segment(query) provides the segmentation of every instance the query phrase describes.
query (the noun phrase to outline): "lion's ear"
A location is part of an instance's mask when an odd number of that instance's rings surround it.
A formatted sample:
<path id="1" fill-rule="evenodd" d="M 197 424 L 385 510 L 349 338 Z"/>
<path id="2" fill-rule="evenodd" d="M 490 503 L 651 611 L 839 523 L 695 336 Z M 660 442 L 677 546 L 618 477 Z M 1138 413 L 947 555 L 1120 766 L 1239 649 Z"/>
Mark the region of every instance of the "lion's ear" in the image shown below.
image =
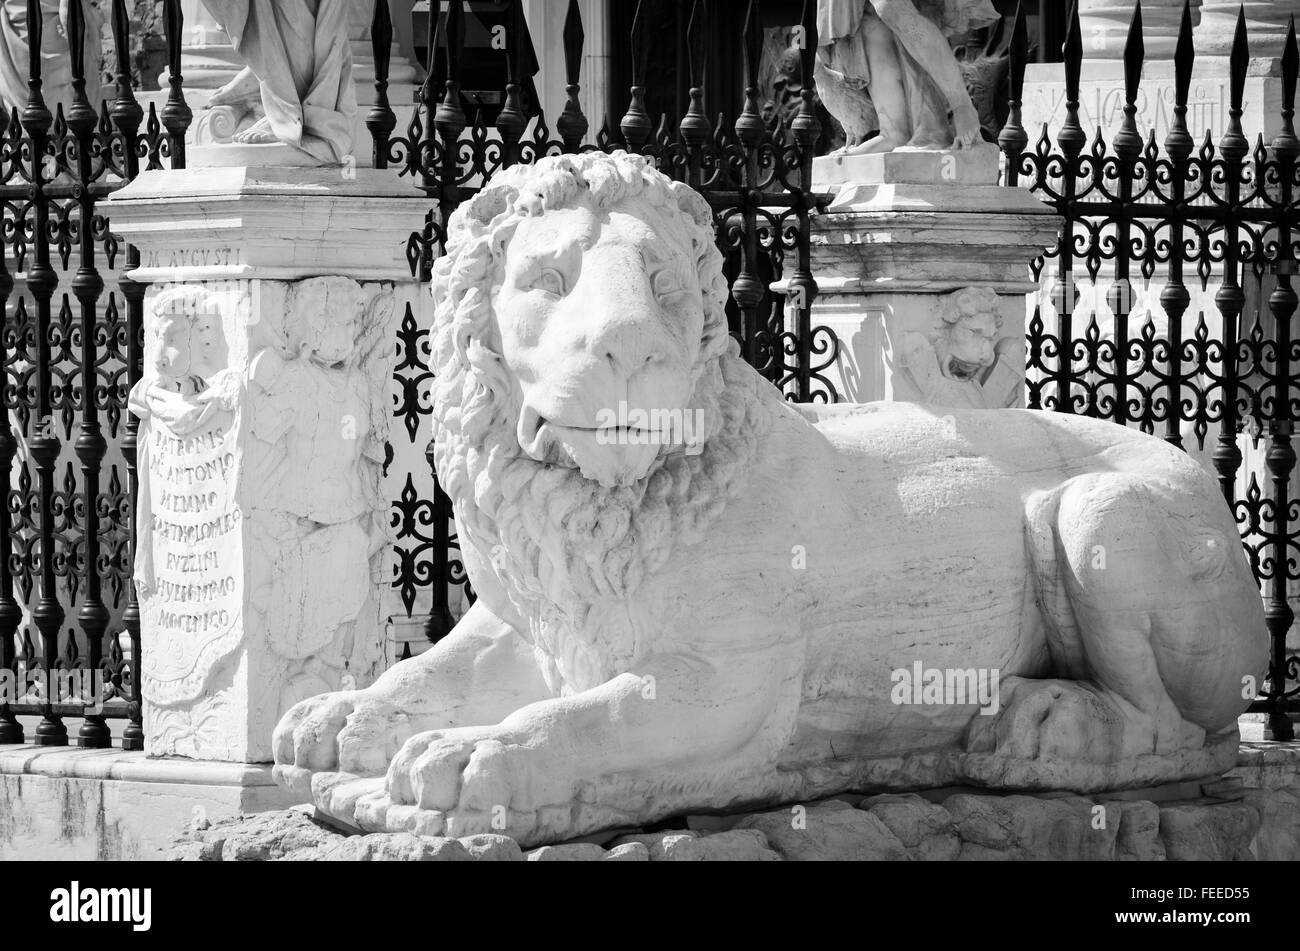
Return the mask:
<path id="1" fill-rule="evenodd" d="M 698 226 L 712 230 L 714 225 L 712 211 L 706 199 L 697 191 L 684 183 L 674 181 L 669 185 L 676 197 L 677 203 L 680 210 L 691 217 Z"/>
<path id="2" fill-rule="evenodd" d="M 489 224 L 500 215 L 510 209 L 518 195 L 517 189 L 508 186 L 504 183 L 498 183 L 482 190 L 467 203 L 461 206 L 472 220 L 483 225 Z"/>

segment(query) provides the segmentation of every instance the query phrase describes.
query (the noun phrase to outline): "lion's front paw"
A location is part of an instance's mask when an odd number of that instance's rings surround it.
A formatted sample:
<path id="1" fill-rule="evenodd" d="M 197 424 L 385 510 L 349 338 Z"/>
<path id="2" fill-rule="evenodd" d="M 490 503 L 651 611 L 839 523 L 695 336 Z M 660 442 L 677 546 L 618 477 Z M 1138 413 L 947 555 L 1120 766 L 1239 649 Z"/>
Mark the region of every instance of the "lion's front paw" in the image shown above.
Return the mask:
<path id="1" fill-rule="evenodd" d="M 275 761 L 282 774 L 340 771 L 363 776 L 381 775 L 401 745 L 412 733 L 409 717 L 397 710 L 392 703 L 368 690 L 329 693 L 307 699 L 297 704 L 286 713 L 275 730 L 273 742 Z"/>
<path id="2" fill-rule="evenodd" d="M 464 835 L 482 832 L 504 832 L 518 836 L 525 834 L 536 824 L 538 808 L 568 803 L 573 798 L 573 787 L 557 764 L 546 765 L 548 757 L 543 748 L 525 744 L 520 738 L 493 728 L 465 728 L 432 731 L 414 736 L 399 750 L 388 770 L 386 826 L 391 827 L 411 806 L 419 813 L 410 813 L 410 821 L 426 827 L 441 815 L 444 834 Z"/>

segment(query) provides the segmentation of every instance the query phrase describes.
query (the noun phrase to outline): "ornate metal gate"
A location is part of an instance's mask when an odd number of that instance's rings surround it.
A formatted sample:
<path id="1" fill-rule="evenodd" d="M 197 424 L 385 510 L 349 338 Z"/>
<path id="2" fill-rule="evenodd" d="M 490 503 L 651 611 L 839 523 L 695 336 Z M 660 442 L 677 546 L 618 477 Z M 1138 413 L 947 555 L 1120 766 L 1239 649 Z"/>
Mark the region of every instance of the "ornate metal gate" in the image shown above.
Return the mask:
<path id="1" fill-rule="evenodd" d="M 29 92 L 23 108 L 0 109 L 0 302 L 5 311 L 0 346 L 5 424 L 0 428 L 0 685 L 0 744 L 24 740 L 18 715 L 41 716 L 33 740 L 43 745 L 65 745 L 69 740 L 63 717 L 82 717 L 77 745 L 106 748 L 111 742 L 110 719 L 124 719 L 122 747 L 139 750 L 143 742 L 137 667 L 141 652 L 140 617 L 131 580 L 132 501 L 135 491 L 135 420 L 126 411 L 127 391 L 140 376 L 143 286 L 125 279 L 139 257 L 112 235 L 99 203 L 146 168 L 184 167 L 184 135 L 191 119 L 180 89 L 180 2 L 164 3 L 172 86 L 165 108 L 144 110 L 133 92 L 128 6 L 124 0 L 112 0 L 109 7 L 115 48 L 116 95 L 111 102 L 90 103 L 86 92 L 88 40 L 84 3 L 69 3 L 66 31 L 72 81 L 48 102 L 41 55 L 30 56 Z M 40 0 L 28 0 L 26 11 L 29 49 L 42 50 L 48 24 Z"/>
<path id="2" fill-rule="evenodd" d="M 1296 376 L 1300 358 L 1291 324 L 1298 303 L 1292 280 L 1300 254 L 1300 221 L 1296 207 L 1300 146 L 1293 125 L 1298 58 L 1293 21 L 1282 58 L 1281 130 L 1269 141 L 1248 139 L 1241 121 L 1250 47 L 1243 12 L 1239 16 L 1229 64 L 1230 120 L 1218 139 L 1193 140 L 1186 120 L 1194 60 L 1190 4 L 1185 5 L 1174 61 L 1174 121 L 1163 143 L 1139 135 L 1135 119 L 1144 58 L 1141 6 L 1135 8 L 1124 54 L 1124 121 L 1111 143 L 1080 126 L 1080 73 L 1083 56 L 1077 1 L 1071 9 L 1063 52 L 1067 116 L 1053 144 L 1045 129 L 1032 145 L 1020 119 L 1027 46 L 1024 16 L 1017 12 L 1011 47 L 1011 114 L 1000 136 L 1007 186 L 1025 186 L 1057 209 L 1065 221 L 1058 242 L 1034 266 L 1044 288 L 1027 333 L 1030 407 L 1089 415 L 1140 428 L 1198 456 L 1217 473 L 1263 595 L 1272 650 L 1270 672 L 1252 709 L 1268 713 L 1268 734 L 1281 740 L 1294 737 L 1287 713 L 1298 708 L 1300 659 L 1286 641 L 1295 617 L 1291 602 L 1299 579 L 1300 498 L 1292 482 L 1297 457 L 1291 439 L 1300 408 Z M 1138 289 L 1159 306 L 1140 307 Z"/>

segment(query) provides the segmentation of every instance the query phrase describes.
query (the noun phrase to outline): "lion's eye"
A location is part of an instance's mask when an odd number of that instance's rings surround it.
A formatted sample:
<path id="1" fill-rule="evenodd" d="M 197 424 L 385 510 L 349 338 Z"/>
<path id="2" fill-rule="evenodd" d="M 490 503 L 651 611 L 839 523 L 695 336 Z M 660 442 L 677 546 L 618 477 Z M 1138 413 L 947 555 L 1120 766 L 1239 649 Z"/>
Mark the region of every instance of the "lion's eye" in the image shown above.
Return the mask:
<path id="1" fill-rule="evenodd" d="M 669 297 L 682 291 L 683 287 L 673 272 L 667 268 L 662 268 L 652 275 L 652 286 L 655 296 L 660 299 Z"/>
<path id="2" fill-rule="evenodd" d="M 541 290 L 557 296 L 563 296 L 565 292 L 565 282 L 562 274 L 554 268 L 543 268 L 532 284 L 532 289 Z"/>

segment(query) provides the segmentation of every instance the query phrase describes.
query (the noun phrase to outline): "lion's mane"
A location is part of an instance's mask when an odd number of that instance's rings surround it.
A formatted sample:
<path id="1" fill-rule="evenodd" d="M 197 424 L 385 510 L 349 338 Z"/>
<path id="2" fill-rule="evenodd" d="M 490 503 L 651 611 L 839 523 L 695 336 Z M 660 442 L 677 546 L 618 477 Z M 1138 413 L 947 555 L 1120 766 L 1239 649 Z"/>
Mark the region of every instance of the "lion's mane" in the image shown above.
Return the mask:
<path id="1" fill-rule="evenodd" d="M 644 581 L 666 564 L 675 547 L 698 542 L 740 487 L 771 416 L 760 388 L 768 385 L 738 358 L 725 318 L 726 287 L 708 205 L 695 191 L 660 174 L 646 159 L 619 152 L 559 156 L 502 171 L 449 218 L 446 253 L 433 268 L 435 323 L 432 335 L 434 458 L 438 479 L 453 503 L 462 549 L 472 544 L 532 629 L 528 631 L 556 690 L 582 690 L 624 671 L 655 639 L 654 610 L 632 598 Z M 650 224 L 670 248 L 690 249 L 699 276 L 705 317 L 701 347 L 694 369 L 694 405 L 705 408 L 706 432 L 701 454 L 662 453 L 645 478 L 633 486 L 605 488 L 572 469 L 542 464 L 524 454 L 515 437 L 520 391 L 494 341 L 498 340 L 492 301 L 512 235 L 523 219 L 570 206 L 586 192 L 600 209 L 627 209 Z"/>

